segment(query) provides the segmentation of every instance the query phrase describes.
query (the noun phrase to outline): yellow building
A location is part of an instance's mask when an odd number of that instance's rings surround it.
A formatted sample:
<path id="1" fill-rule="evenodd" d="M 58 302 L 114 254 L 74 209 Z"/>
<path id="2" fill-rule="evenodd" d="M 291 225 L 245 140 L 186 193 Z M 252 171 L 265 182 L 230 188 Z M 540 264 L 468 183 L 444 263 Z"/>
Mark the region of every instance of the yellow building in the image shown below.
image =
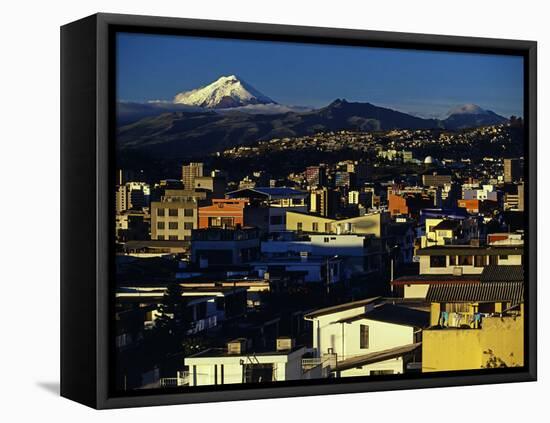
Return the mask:
<path id="1" fill-rule="evenodd" d="M 286 230 L 316 233 L 327 233 L 342 234 L 349 233 L 363 235 L 372 235 L 378 238 L 382 237 L 387 224 L 390 220 L 389 214 L 385 212 L 381 212 L 366 214 L 362 216 L 339 220 L 313 214 L 287 211 L 286 216 Z"/>
<path id="2" fill-rule="evenodd" d="M 426 298 L 431 304 L 431 327 L 423 331 L 422 350 L 422 372 L 429 372 L 478 369 L 497 367 L 515 367 L 524 365 L 524 328 L 523 281 L 495 282 L 482 282 L 477 283 L 461 284 L 447 284 L 431 285 Z"/>

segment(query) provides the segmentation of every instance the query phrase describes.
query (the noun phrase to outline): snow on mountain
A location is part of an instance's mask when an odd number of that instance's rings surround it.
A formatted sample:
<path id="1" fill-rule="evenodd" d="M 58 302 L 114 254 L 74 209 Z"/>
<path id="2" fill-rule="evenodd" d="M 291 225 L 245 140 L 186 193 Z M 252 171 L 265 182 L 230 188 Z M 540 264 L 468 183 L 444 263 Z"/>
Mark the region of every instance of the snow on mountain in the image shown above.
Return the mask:
<path id="1" fill-rule="evenodd" d="M 489 114 L 490 112 L 486 110 L 475 104 L 465 104 L 454 108 L 449 111 L 449 116 L 453 115 L 466 114 L 480 115 L 483 114 Z"/>
<path id="2" fill-rule="evenodd" d="M 220 77 L 219 79 L 208 85 L 189 91 L 179 93 L 174 98 L 173 102 L 176 104 L 182 104 L 207 108 L 229 108 L 259 104 L 276 104 L 276 102 L 269 98 L 241 79 L 234 75 Z"/>

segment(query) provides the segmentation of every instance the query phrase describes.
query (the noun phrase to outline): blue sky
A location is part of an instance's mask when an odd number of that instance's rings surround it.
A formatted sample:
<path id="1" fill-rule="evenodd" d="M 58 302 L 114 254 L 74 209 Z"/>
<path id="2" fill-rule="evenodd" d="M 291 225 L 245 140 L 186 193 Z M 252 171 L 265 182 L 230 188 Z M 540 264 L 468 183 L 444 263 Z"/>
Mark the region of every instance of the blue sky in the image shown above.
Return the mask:
<path id="1" fill-rule="evenodd" d="M 281 104 L 320 107 L 326 105 L 338 97 L 351 101 L 368 102 L 427 117 L 443 117 L 453 107 L 467 103 L 474 103 L 507 117 L 511 115 L 523 116 L 523 61 L 522 57 L 357 47 L 336 46 L 159 35 L 120 33 L 117 37 L 117 99 L 128 101 L 171 100 L 177 93 L 206 85 L 223 75 L 236 74 L 260 91 Z"/>

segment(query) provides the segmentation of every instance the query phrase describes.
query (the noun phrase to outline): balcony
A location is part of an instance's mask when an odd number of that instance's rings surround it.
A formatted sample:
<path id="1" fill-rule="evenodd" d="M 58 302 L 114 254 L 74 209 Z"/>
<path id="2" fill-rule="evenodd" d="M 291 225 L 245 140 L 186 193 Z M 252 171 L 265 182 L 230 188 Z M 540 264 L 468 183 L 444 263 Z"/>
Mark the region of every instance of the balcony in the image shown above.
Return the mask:
<path id="1" fill-rule="evenodd" d="M 188 386 L 190 381 L 190 373 L 187 371 L 178 371 L 176 377 L 172 378 L 161 378 L 159 382 L 161 388 L 172 388 L 182 386 Z"/>

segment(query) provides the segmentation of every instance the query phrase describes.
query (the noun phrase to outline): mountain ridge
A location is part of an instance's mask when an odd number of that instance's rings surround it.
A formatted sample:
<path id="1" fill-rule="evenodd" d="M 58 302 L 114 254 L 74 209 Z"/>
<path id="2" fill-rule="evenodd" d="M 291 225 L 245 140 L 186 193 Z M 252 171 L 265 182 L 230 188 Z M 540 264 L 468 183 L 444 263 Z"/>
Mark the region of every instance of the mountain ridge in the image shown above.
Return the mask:
<path id="1" fill-rule="evenodd" d="M 229 109 L 222 114 L 214 109 L 195 110 L 191 109 L 166 112 L 155 116 L 146 117 L 130 124 L 118 127 L 117 148 L 121 150 L 134 150 L 157 156 L 206 155 L 239 145 L 249 145 L 255 142 L 268 139 L 312 135 L 316 133 L 343 130 L 350 130 L 368 132 L 398 129 L 449 129 L 453 130 L 465 127 L 472 123 L 471 127 L 476 126 L 478 122 L 486 123 L 488 118 L 493 119 L 496 115 L 499 123 L 506 119 L 495 114 L 478 115 L 472 114 L 454 115 L 451 120 L 427 119 L 367 103 L 349 102 L 344 99 L 337 99 L 328 105 L 319 109 L 303 112 L 290 111 L 277 114 L 250 114 L 238 109 Z"/>

